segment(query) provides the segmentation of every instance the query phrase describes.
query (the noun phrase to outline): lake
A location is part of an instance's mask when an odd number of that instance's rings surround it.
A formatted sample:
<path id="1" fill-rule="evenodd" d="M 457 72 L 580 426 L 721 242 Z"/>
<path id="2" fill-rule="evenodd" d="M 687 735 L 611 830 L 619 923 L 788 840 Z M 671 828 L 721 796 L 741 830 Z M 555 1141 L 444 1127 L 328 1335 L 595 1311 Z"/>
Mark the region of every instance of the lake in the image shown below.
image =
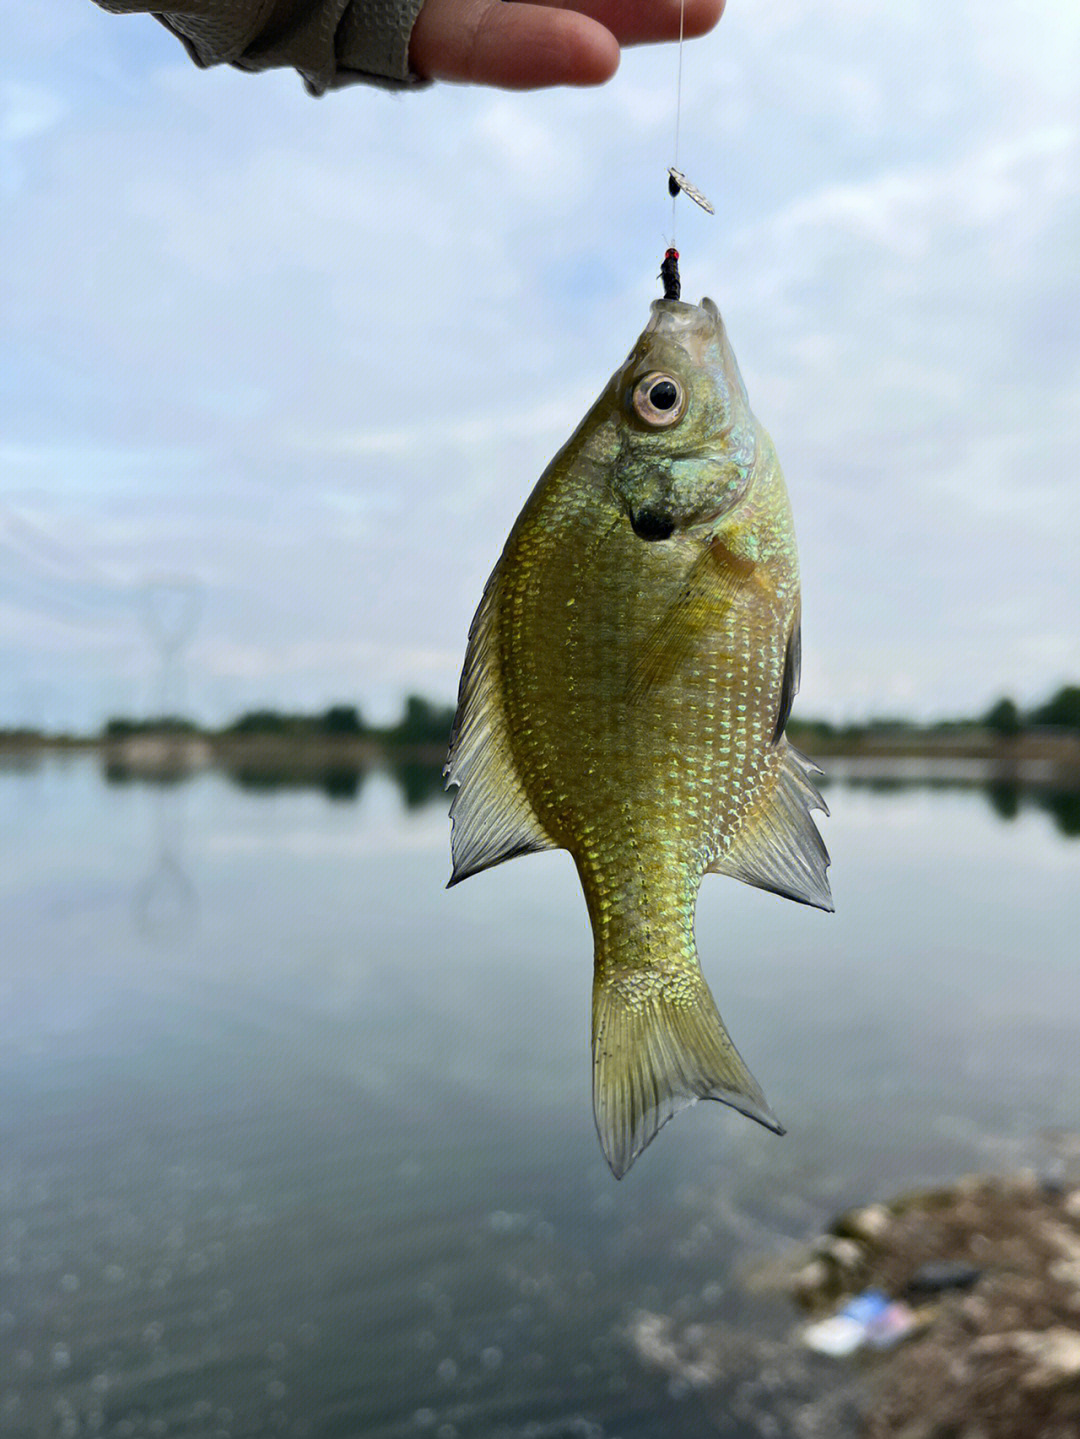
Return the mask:
<path id="1" fill-rule="evenodd" d="M 832 786 L 826 833 L 838 913 L 829 916 L 714 877 L 703 886 L 697 925 L 703 966 L 731 1032 L 789 1133 L 779 1139 L 718 1104 L 699 1105 L 670 1124 L 620 1184 L 607 1172 L 592 1127 L 588 1041 L 591 944 L 583 902 L 568 855 L 532 855 L 444 890 L 449 868 L 446 802 L 422 775 L 371 774 L 352 784 L 239 786 L 215 772 L 172 785 L 108 782 L 92 758 L 0 769 L 0 1435 L 362 1436 L 366 1439 L 689 1439 L 782 1433 L 737 1385 L 720 1408 L 644 1366 L 626 1336 L 641 1310 L 722 1323 L 737 1344 L 786 1335 L 796 1315 L 746 1279 L 753 1266 L 813 1234 L 840 1209 L 971 1171 L 1055 1163 L 1055 1134 L 1080 1130 L 1080 855 L 1075 802 L 970 788 Z"/>

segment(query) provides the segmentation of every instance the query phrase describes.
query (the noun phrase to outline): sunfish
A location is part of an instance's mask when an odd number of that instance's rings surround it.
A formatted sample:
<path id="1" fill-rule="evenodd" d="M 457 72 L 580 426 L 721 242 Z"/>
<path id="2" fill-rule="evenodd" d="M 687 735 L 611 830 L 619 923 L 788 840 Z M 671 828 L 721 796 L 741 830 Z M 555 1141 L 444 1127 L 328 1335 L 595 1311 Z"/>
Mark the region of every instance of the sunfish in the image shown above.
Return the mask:
<path id="1" fill-rule="evenodd" d="M 800 595 L 797 553 L 788 496 L 772 442 L 753 415 L 718 309 L 708 298 L 698 306 L 672 299 L 653 302 L 650 323 L 576 431 L 545 470 L 515 523 L 471 625 L 446 773 L 452 800 L 452 884 L 517 855 L 561 846 L 572 853 L 595 936 L 592 1026 L 594 1115 L 602 1149 L 615 1177 L 621 1177 L 669 1117 L 700 1098 L 721 1100 L 779 1133 L 783 1131 L 728 1034 L 699 966 L 694 933 L 695 900 L 704 874 L 720 873 L 830 911 L 827 853 L 810 812 L 827 809 L 810 776 L 815 770 L 784 738 L 800 668 Z"/>

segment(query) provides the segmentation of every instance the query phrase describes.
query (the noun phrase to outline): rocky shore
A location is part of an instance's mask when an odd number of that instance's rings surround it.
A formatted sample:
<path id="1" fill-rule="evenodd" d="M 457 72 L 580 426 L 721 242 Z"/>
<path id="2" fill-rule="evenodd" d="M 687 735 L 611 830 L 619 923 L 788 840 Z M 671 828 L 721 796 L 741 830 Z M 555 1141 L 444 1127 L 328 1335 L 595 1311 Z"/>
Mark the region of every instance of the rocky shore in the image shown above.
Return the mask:
<path id="1" fill-rule="evenodd" d="M 809 1248 L 762 1266 L 747 1281 L 751 1290 L 788 1294 L 792 1302 L 792 1326 L 787 1339 L 765 1342 L 706 1323 L 680 1325 L 660 1314 L 638 1314 L 629 1335 L 639 1358 L 678 1386 L 694 1389 L 719 1430 L 735 1421 L 751 1432 L 782 1439 L 1074 1439 L 1080 1436 L 1080 1187 L 1024 1173 L 1003 1177 L 970 1177 L 945 1188 L 847 1212 Z M 841 1356 L 819 1352 L 817 1339 L 842 1333 L 821 1322 L 861 1311 L 871 1293 L 894 1321 Z"/>

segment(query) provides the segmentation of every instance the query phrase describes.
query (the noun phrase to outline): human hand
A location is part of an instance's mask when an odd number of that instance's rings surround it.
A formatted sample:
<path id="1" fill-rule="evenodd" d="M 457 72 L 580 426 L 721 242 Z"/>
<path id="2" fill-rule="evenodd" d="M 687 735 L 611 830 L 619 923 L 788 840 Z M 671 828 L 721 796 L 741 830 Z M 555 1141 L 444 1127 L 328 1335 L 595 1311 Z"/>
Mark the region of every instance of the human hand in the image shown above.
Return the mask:
<path id="1" fill-rule="evenodd" d="M 411 69 L 423 78 L 489 85 L 510 89 L 530 89 L 557 85 L 590 86 L 608 80 L 618 67 L 621 46 L 678 39 L 680 31 L 680 0 L 541 0 L 537 3 L 522 3 L 518 0 L 426 0 L 414 26 L 409 51 Z M 723 12 L 725 0 L 685 0 L 684 34 L 688 38 L 704 34 L 714 27 Z"/>

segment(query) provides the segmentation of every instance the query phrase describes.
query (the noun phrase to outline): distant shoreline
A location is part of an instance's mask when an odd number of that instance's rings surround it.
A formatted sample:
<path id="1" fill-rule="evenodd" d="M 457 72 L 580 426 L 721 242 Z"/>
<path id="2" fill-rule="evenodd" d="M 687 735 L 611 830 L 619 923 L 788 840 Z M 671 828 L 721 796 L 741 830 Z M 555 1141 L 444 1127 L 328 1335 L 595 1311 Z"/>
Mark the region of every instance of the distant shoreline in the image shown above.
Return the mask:
<path id="1" fill-rule="evenodd" d="M 1080 792 L 1080 735 L 1065 731 L 1029 730 L 1007 738 L 984 728 L 964 727 L 935 730 L 862 731 L 855 734 L 824 736 L 815 731 L 789 727 L 791 742 L 823 767 L 829 779 L 840 781 L 942 782 L 960 784 L 1010 783 Z"/>
<path id="2" fill-rule="evenodd" d="M 98 757 L 117 777 L 176 778 L 206 770 L 221 769 L 258 776 L 287 770 L 299 777 L 337 769 L 362 770 L 399 765 L 442 767 L 447 746 L 433 743 L 401 744 L 355 735 L 284 735 L 149 731 L 120 737 L 73 737 L 10 733 L 0 736 L 0 765 L 20 765 L 55 757 L 83 755 Z M 997 783 L 1080 791 L 1080 736 L 1063 731 L 1029 731 L 1008 739 L 984 729 L 904 730 L 830 735 L 793 725 L 789 731 L 793 743 L 820 764 L 828 781 L 977 784 Z"/>

